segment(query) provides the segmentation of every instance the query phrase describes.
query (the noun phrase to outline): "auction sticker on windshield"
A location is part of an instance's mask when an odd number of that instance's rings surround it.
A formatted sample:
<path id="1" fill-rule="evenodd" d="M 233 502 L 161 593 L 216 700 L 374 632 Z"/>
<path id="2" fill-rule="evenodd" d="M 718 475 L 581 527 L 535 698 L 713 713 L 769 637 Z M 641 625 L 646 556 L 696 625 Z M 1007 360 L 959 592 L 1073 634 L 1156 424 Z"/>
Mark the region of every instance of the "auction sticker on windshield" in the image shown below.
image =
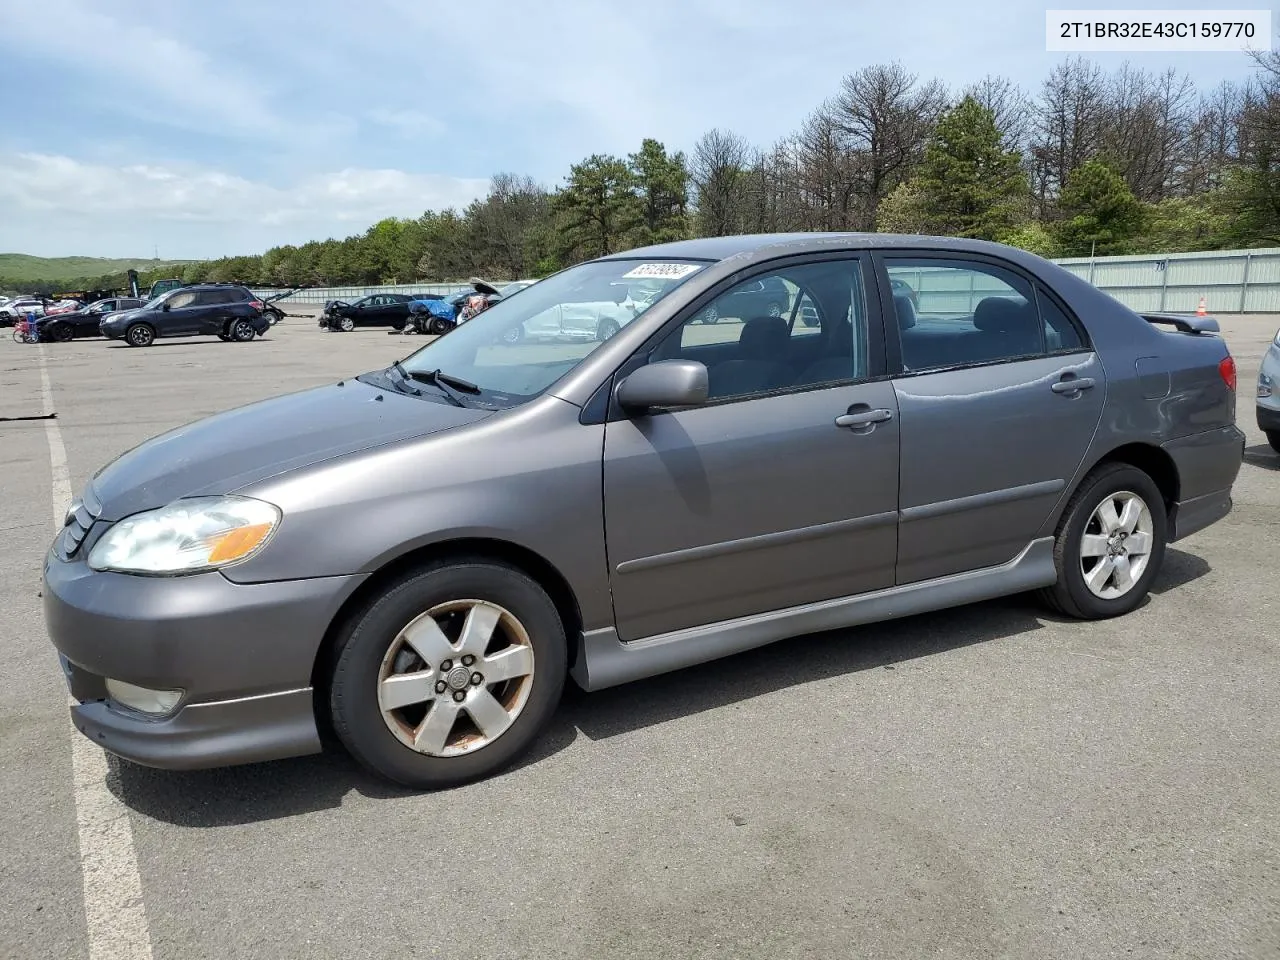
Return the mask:
<path id="1" fill-rule="evenodd" d="M 639 265 L 623 275 L 623 279 L 651 279 L 674 280 L 681 279 L 700 269 L 700 265 L 685 263 L 645 263 Z"/>

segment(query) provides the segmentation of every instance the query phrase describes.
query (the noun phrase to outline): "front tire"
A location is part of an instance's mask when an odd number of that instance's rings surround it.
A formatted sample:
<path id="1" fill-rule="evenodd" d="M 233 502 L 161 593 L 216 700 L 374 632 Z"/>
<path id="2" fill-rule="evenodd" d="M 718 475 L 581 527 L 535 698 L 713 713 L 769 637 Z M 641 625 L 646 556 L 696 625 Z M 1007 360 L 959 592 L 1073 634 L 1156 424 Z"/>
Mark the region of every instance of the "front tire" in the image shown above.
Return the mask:
<path id="1" fill-rule="evenodd" d="M 1275 452 L 1280 453 L 1280 431 L 1266 431 L 1265 434 L 1270 445 Z"/>
<path id="2" fill-rule="evenodd" d="M 441 336 L 448 332 L 451 328 L 450 322 L 442 317 L 433 317 L 430 323 L 430 332 L 437 336 Z"/>
<path id="3" fill-rule="evenodd" d="M 1070 500 L 1059 525 L 1053 552 L 1059 580 L 1040 595 L 1056 611 L 1078 619 L 1097 620 L 1130 613 L 1144 600 L 1162 564 L 1167 540 L 1167 512 L 1162 494 L 1146 473 L 1126 463 L 1107 463 L 1090 472 Z"/>
<path id="4" fill-rule="evenodd" d="M 155 331 L 148 323 L 136 323 L 129 326 L 125 332 L 125 340 L 131 347 L 147 347 L 153 344 L 155 339 Z"/>
<path id="5" fill-rule="evenodd" d="M 55 342 L 70 342 L 75 337 L 72 329 L 68 324 L 62 323 L 52 324 L 48 329 L 48 334 L 50 339 Z"/>
<path id="6" fill-rule="evenodd" d="M 338 329 L 343 332 L 350 332 L 354 330 L 355 326 L 354 320 L 349 317 L 341 317 L 338 322 Z"/>
<path id="7" fill-rule="evenodd" d="M 355 758 L 377 774 L 408 787 L 424 789 L 451 787 L 492 775 L 510 764 L 529 747 L 556 709 L 563 689 L 567 666 L 567 647 L 563 623 L 547 594 L 527 574 L 508 566 L 478 557 L 428 565 L 395 582 L 353 619 L 337 650 L 331 678 L 329 704 L 336 734 Z"/>

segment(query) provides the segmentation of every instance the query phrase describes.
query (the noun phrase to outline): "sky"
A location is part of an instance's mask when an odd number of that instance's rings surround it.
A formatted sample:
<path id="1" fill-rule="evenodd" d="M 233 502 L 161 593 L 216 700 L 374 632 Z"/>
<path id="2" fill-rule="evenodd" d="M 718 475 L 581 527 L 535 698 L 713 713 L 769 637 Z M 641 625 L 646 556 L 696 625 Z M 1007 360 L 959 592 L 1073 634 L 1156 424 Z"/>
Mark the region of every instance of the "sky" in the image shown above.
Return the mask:
<path id="1" fill-rule="evenodd" d="M 570 164 L 594 153 L 626 155 L 648 136 L 687 152 L 704 131 L 719 126 L 764 146 L 795 129 L 815 106 L 838 91 L 842 77 L 872 63 L 898 62 L 923 78 L 937 77 L 956 90 L 989 74 L 1005 75 L 1033 93 L 1063 54 L 1045 51 L 1045 9 L 1072 6 L 1005 0 L 677 0 L 543 0 L 359 0 L 0 0 L 0 252 L 123 257 L 208 258 L 357 233 L 384 216 L 418 217 L 425 209 L 459 208 L 485 193 L 490 175 L 505 171 L 532 175 L 551 188 L 562 182 Z M 1253 68 L 1239 53 L 1145 54 L 1091 54 L 1103 67 L 1179 68 L 1206 90 L 1224 80 L 1243 81 Z M 1265 6 L 1258 3 L 1085 1 L 1087 8 Z"/>

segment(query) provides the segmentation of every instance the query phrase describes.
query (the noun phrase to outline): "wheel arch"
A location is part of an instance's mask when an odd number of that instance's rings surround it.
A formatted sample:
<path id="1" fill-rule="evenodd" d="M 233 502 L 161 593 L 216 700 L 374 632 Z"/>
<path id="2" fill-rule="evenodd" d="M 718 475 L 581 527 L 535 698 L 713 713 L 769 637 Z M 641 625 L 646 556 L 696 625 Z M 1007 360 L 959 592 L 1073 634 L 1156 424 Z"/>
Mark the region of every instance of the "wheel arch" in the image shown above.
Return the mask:
<path id="1" fill-rule="evenodd" d="M 1115 448 L 1101 457 L 1090 467 L 1090 471 L 1104 463 L 1114 462 L 1127 464 L 1141 470 L 1149 476 L 1160 491 L 1165 503 L 1166 514 L 1170 514 L 1181 496 L 1181 480 L 1176 463 L 1169 453 L 1155 444 L 1133 442 Z"/>
<path id="2" fill-rule="evenodd" d="M 429 543 L 407 551 L 389 560 L 367 577 L 342 604 L 328 625 L 313 663 L 311 680 L 315 695 L 317 720 L 326 731 L 330 721 L 328 713 L 328 689 L 338 640 L 362 608 L 391 582 L 416 567 L 452 558 L 487 559 L 513 567 L 532 578 L 550 597 L 565 629 L 568 665 L 573 666 L 579 653 L 579 640 L 582 630 L 582 618 L 577 598 L 564 575 L 547 559 L 531 549 L 505 540 L 481 537 L 463 537 Z"/>

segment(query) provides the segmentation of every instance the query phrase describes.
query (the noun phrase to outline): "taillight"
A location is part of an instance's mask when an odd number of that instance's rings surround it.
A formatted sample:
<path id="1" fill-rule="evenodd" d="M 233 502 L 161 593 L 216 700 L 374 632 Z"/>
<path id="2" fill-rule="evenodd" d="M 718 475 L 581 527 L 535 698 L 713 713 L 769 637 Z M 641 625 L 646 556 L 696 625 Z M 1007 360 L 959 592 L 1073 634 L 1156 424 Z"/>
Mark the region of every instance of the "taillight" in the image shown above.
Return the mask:
<path id="1" fill-rule="evenodd" d="M 250 302 L 250 306 L 259 311 L 263 310 L 264 306 L 263 302 L 255 299 Z"/>
<path id="2" fill-rule="evenodd" d="M 1219 363 L 1218 368 L 1221 377 L 1229 390 L 1235 392 L 1237 385 L 1237 374 L 1235 362 L 1232 356 L 1228 356 Z"/>

